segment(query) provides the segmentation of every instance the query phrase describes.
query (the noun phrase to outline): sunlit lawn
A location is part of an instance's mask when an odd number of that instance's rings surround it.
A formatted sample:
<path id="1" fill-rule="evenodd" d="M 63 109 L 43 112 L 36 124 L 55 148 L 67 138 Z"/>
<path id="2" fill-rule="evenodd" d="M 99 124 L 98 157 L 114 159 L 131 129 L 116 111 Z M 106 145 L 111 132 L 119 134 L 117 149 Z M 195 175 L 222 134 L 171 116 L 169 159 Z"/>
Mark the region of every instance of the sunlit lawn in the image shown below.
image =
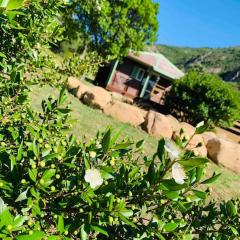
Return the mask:
<path id="1" fill-rule="evenodd" d="M 129 137 L 135 140 L 145 139 L 145 146 L 144 148 L 145 154 L 152 154 L 156 151 L 158 140 L 157 138 L 150 136 L 145 132 L 139 128 L 135 128 L 127 124 L 124 124 L 107 116 L 100 111 L 95 109 L 90 108 L 84 105 L 76 98 L 70 94 L 68 94 L 68 98 L 71 103 L 72 113 L 72 118 L 76 119 L 75 123 L 74 121 L 72 132 L 80 137 L 86 136 L 86 138 L 94 137 L 98 130 L 103 131 L 109 126 L 113 126 L 112 127 L 117 130 L 122 129 L 122 137 Z M 218 181 L 212 185 L 213 192 L 212 193 L 212 198 L 219 199 L 227 199 L 231 198 L 240 197 L 240 176 L 228 170 L 211 163 L 209 166 L 207 173 L 209 175 L 214 171 L 220 172 L 223 174 Z M 49 86 L 39 87 L 41 86 L 33 86 L 32 91 L 30 96 L 32 105 L 36 110 L 41 110 L 41 101 L 45 98 L 50 95 L 57 96 L 59 91 L 56 89 Z"/>

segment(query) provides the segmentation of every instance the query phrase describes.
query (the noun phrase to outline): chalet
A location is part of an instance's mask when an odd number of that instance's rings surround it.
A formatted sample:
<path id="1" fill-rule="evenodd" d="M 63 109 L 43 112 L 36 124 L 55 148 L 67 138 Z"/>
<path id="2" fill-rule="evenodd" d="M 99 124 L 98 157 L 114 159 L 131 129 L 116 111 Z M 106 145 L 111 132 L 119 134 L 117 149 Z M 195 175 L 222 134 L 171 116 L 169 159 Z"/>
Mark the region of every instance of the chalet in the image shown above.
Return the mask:
<path id="1" fill-rule="evenodd" d="M 142 98 L 150 100 L 157 103 L 162 104 L 163 100 L 164 93 L 168 90 L 171 85 L 173 81 L 184 76 L 184 73 L 180 70 L 174 65 L 165 57 L 161 53 L 141 52 L 138 56 L 131 53 L 121 61 L 117 60 L 113 61 L 109 66 L 105 66 L 100 68 L 96 77 L 95 82 L 99 85 L 111 91 L 117 92 L 122 94 L 131 98 Z"/>

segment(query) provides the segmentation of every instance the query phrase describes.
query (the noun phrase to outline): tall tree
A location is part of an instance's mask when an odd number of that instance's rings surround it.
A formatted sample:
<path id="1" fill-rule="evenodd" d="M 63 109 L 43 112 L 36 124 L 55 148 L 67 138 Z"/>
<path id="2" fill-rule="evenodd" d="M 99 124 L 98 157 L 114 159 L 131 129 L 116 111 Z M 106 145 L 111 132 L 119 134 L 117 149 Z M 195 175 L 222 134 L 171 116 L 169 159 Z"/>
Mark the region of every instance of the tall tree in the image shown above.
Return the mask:
<path id="1" fill-rule="evenodd" d="M 157 15 L 158 11 L 158 4 L 151 0 L 74 0 L 68 2 L 69 6 L 68 11 L 64 16 L 65 20 L 69 27 L 68 34 L 75 38 L 80 35 L 85 41 L 84 45 L 89 47 L 91 50 L 95 50 L 105 58 L 112 58 L 124 56 L 132 49 L 138 51 L 142 49 L 145 44 L 150 44 L 155 40 L 158 27 Z"/>

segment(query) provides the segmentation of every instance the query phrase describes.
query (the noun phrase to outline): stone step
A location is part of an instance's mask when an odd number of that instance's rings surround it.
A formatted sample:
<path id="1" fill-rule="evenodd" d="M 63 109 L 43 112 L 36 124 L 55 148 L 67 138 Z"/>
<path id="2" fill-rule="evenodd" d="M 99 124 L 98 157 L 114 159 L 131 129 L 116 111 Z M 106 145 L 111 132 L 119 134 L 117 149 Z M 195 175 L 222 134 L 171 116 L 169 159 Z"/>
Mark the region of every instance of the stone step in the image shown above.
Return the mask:
<path id="1" fill-rule="evenodd" d="M 239 130 L 240 128 L 240 122 L 238 120 L 234 125 L 234 127 L 238 128 Z"/>
<path id="2" fill-rule="evenodd" d="M 231 127 L 227 129 L 229 131 L 235 134 L 240 136 L 240 129 L 235 127 Z"/>

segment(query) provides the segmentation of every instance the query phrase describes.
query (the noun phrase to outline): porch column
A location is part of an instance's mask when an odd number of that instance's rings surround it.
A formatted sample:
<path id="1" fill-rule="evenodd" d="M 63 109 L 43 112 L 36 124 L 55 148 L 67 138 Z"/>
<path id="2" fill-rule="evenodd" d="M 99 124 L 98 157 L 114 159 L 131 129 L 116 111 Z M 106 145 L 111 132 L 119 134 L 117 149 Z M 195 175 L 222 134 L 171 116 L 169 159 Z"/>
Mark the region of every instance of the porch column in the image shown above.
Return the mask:
<path id="1" fill-rule="evenodd" d="M 111 84 L 111 83 L 113 79 L 114 74 L 117 68 L 119 62 L 118 58 L 116 61 L 115 59 L 111 67 L 110 72 L 108 77 L 106 86 L 110 84 Z"/>
<path id="2" fill-rule="evenodd" d="M 148 85 L 150 78 L 152 70 L 151 72 L 150 70 L 146 78 L 143 86 L 140 94 L 140 98 L 143 98 L 144 95 Z"/>

